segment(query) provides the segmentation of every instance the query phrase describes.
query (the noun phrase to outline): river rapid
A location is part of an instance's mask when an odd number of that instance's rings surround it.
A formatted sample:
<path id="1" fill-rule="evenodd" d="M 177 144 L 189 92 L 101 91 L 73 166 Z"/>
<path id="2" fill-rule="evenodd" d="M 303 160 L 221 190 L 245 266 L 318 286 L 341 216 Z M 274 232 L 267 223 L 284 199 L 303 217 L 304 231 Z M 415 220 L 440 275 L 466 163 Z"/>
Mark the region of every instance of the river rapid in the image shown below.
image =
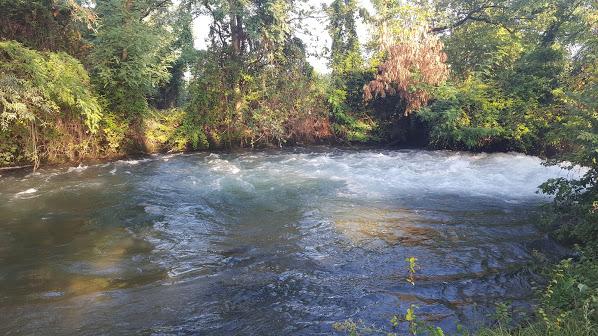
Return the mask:
<path id="1" fill-rule="evenodd" d="M 551 200 L 535 191 L 542 182 L 552 177 L 574 177 L 575 172 L 542 166 L 540 159 L 519 154 L 474 154 L 444 151 L 402 150 L 350 150 L 314 148 L 262 152 L 177 154 L 71 168 L 44 169 L 35 173 L 4 173 L 0 180 L 0 335 L 297 335 L 332 334 L 334 322 L 363 320 L 364 325 L 388 326 L 392 314 L 403 313 L 414 303 L 418 317 L 452 331 L 458 323 L 472 329 L 488 322 L 495 303 L 504 301 L 524 310 L 530 304 L 533 276 L 522 268 L 533 260 L 536 248 L 549 255 L 554 249 L 542 250 L 542 235 L 533 225 L 538 206 Z M 407 283 L 408 257 L 418 258 L 415 285 Z"/>

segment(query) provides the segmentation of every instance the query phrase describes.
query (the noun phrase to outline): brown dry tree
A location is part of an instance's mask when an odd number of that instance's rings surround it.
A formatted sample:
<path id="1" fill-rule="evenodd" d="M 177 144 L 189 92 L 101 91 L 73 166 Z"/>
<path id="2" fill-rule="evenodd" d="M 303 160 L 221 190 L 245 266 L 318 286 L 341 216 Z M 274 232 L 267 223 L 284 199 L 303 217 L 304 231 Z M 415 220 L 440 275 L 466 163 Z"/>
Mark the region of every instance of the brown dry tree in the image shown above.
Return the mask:
<path id="1" fill-rule="evenodd" d="M 430 93 L 427 87 L 439 85 L 447 79 L 449 73 L 449 69 L 446 63 L 447 56 L 443 51 L 443 45 L 438 37 L 428 32 L 427 27 L 421 27 L 407 34 L 393 45 L 389 46 L 383 51 L 385 55 L 383 63 L 378 68 L 378 72 L 375 79 L 364 85 L 364 100 L 368 102 L 375 98 L 397 95 L 406 102 L 404 114 L 407 115 L 425 105 L 429 99 Z"/>

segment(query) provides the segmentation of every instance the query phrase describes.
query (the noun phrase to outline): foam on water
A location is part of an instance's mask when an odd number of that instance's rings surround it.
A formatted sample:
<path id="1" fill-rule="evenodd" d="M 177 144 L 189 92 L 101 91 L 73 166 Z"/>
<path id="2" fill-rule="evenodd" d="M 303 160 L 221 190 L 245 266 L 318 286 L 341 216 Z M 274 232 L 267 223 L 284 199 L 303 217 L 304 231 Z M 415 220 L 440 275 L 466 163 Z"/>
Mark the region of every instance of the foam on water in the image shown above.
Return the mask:
<path id="1" fill-rule="evenodd" d="M 89 167 L 84 165 L 80 165 L 76 167 L 72 167 L 68 168 L 67 172 L 69 173 L 72 172 L 82 172 L 84 171 Z"/>
<path id="2" fill-rule="evenodd" d="M 239 168 L 229 161 L 224 160 L 217 158 L 208 161 L 208 165 L 209 165 L 211 170 L 217 172 L 227 173 L 232 174 L 237 174 L 241 171 L 240 168 Z"/>
<path id="3" fill-rule="evenodd" d="M 359 152 L 341 151 L 331 154 L 283 154 L 275 160 L 268 160 L 266 155 L 256 162 L 256 154 L 248 159 L 242 156 L 225 159 L 210 156 L 206 158 L 209 169 L 221 175 L 241 175 L 246 182 L 258 180 L 269 181 L 285 184 L 314 179 L 343 182 L 347 188 L 336 190 L 343 195 L 351 194 L 357 197 L 408 197 L 425 196 L 429 194 L 456 194 L 460 195 L 501 198 L 508 202 L 518 201 L 523 198 L 542 198 L 537 194 L 538 186 L 550 178 L 562 177 L 573 178 L 579 175 L 580 171 L 565 170 L 557 166 L 545 167 L 539 158 L 512 153 L 500 154 L 475 154 L 441 151 L 387 151 L 381 152 L 365 151 Z"/>
<path id="4" fill-rule="evenodd" d="M 351 191 L 358 195 L 365 193 L 372 195 L 392 194 L 410 196 L 434 193 L 440 193 L 495 197 L 514 199 L 536 196 L 537 187 L 549 178 L 570 176 L 569 172 L 556 167 L 543 167 L 539 158 L 515 154 L 496 154 L 492 155 L 482 154 L 475 155 L 459 153 L 441 152 L 397 152 L 373 154 L 371 153 L 349 154 L 331 162 L 322 159 L 323 166 L 320 174 L 337 176 L 345 179 Z"/>
<path id="5" fill-rule="evenodd" d="M 35 188 L 29 188 L 29 189 L 16 193 L 15 196 L 17 198 L 23 198 L 36 193 L 38 190 Z"/>

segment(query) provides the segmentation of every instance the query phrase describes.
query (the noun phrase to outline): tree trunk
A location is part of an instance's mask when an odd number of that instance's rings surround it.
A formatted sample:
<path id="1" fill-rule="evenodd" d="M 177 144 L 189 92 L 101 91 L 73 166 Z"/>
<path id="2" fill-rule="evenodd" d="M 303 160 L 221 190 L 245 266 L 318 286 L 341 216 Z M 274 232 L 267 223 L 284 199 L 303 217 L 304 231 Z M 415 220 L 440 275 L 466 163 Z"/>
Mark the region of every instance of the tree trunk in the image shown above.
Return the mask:
<path id="1" fill-rule="evenodd" d="M 241 5 L 238 0 L 229 0 L 229 21 L 231 36 L 231 58 L 234 74 L 233 72 L 232 91 L 232 114 L 234 119 L 240 123 L 244 122 L 241 110 L 242 98 L 241 80 L 239 74 L 242 60 L 244 35 L 242 15 L 241 10 L 242 10 Z"/>

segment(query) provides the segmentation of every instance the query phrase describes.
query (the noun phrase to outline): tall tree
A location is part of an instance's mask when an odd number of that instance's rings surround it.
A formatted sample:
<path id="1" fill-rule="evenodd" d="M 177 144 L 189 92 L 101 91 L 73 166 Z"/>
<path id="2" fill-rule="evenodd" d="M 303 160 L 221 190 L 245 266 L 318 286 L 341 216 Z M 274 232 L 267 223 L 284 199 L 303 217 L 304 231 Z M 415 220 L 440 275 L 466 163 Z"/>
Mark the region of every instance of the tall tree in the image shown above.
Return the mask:
<path id="1" fill-rule="evenodd" d="M 328 102 L 330 106 L 331 119 L 336 126 L 334 131 L 339 137 L 352 139 L 367 140 L 368 136 L 366 133 L 370 126 L 358 120 L 366 115 L 362 97 L 363 82 L 370 76 L 365 67 L 356 28 L 359 9 L 355 0 L 334 0 L 326 9 L 328 20 L 328 30 L 332 41 L 330 51 L 331 84 L 328 94 Z"/>
<path id="2" fill-rule="evenodd" d="M 9 40 L 15 40 L 33 49 L 47 51 L 64 51 L 76 57 L 82 57 L 89 51 L 89 45 L 84 37 L 93 27 L 96 19 L 95 14 L 91 8 L 79 0 L 0 0 L 0 13 L 2 13 L 2 24 L 0 24 L 0 39 Z"/>
<path id="3" fill-rule="evenodd" d="M 194 79 L 191 85 L 190 108 L 199 123 L 216 119 L 221 120 L 216 123 L 226 127 L 226 140 L 229 144 L 234 139 L 254 138 L 255 129 L 266 120 L 281 120 L 268 112 L 271 117 L 259 116 L 268 109 L 258 109 L 276 88 L 281 92 L 285 92 L 278 79 L 287 72 L 293 72 L 293 76 L 308 76 L 303 65 L 306 57 L 302 43 L 293 36 L 292 16 L 295 12 L 292 0 L 254 0 L 250 1 L 228 0 L 211 0 L 195 3 L 197 7 L 211 18 L 208 50 L 201 54 L 198 66 L 194 72 Z M 212 106 L 211 111 L 206 110 L 205 106 Z M 291 51 L 302 50 L 301 54 Z"/>
<path id="4" fill-rule="evenodd" d="M 171 53 L 176 55 L 176 59 L 171 65 L 169 70 L 170 74 L 170 79 L 161 85 L 156 93 L 151 100 L 152 105 L 160 109 L 166 109 L 183 106 L 187 99 L 187 85 L 186 74 L 188 74 L 198 55 L 197 51 L 194 47 L 194 39 L 192 30 L 193 18 L 192 12 L 190 6 L 179 6 L 176 11 L 172 26 L 173 40 L 168 49 Z"/>
<path id="5" fill-rule="evenodd" d="M 358 13 L 357 0 L 334 0 L 327 9 L 329 20 L 328 30 L 332 39 L 330 61 L 330 66 L 334 77 L 342 77 L 343 74 L 361 68 L 363 64 L 363 59 L 361 54 L 360 45 L 356 29 L 356 17 Z"/>
<path id="6" fill-rule="evenodd" d="M 372 27 L 372 40 L 378 47 L 377 54 L 374 58 L 374 64 L 378 66 L 376 77 L 364 87 L 364 98 L 367 102 L 377 97 L 396 96 L 400 98 L 399 109 L 402 114 L 407 115 L 425 105 L 430 97 L 429 86 L 436 86 L 442 84 L 448 77 L 448 68 L 446 64 L 446 55 L 443 50 L 443 43 L 435 36 L 429 33 L 429 25 L 430 11 L 427 6 L 414 4 L 410 2 L 378 0 L 373 2 L 376 13 L 368 19 Z"/>
<path id="7" fill-rule="evenodd" d="M 119 115 L 134 119 L 144 113 L 148 106 L 147 97 L 155 91 L 159 85 L 169 79 L 170 74 L 168 70 L 174 58 L 168 47 L 172 40 L 171 29 L 167 29 L 171 1 L 149 0 L 106 0 L 97 2 L 96 10 L 99 20 L 99 26 L 93 42 L 94 48 L 91 56 L 94 78 L 96 84 L 108 103 L 108 108 Z"/>

